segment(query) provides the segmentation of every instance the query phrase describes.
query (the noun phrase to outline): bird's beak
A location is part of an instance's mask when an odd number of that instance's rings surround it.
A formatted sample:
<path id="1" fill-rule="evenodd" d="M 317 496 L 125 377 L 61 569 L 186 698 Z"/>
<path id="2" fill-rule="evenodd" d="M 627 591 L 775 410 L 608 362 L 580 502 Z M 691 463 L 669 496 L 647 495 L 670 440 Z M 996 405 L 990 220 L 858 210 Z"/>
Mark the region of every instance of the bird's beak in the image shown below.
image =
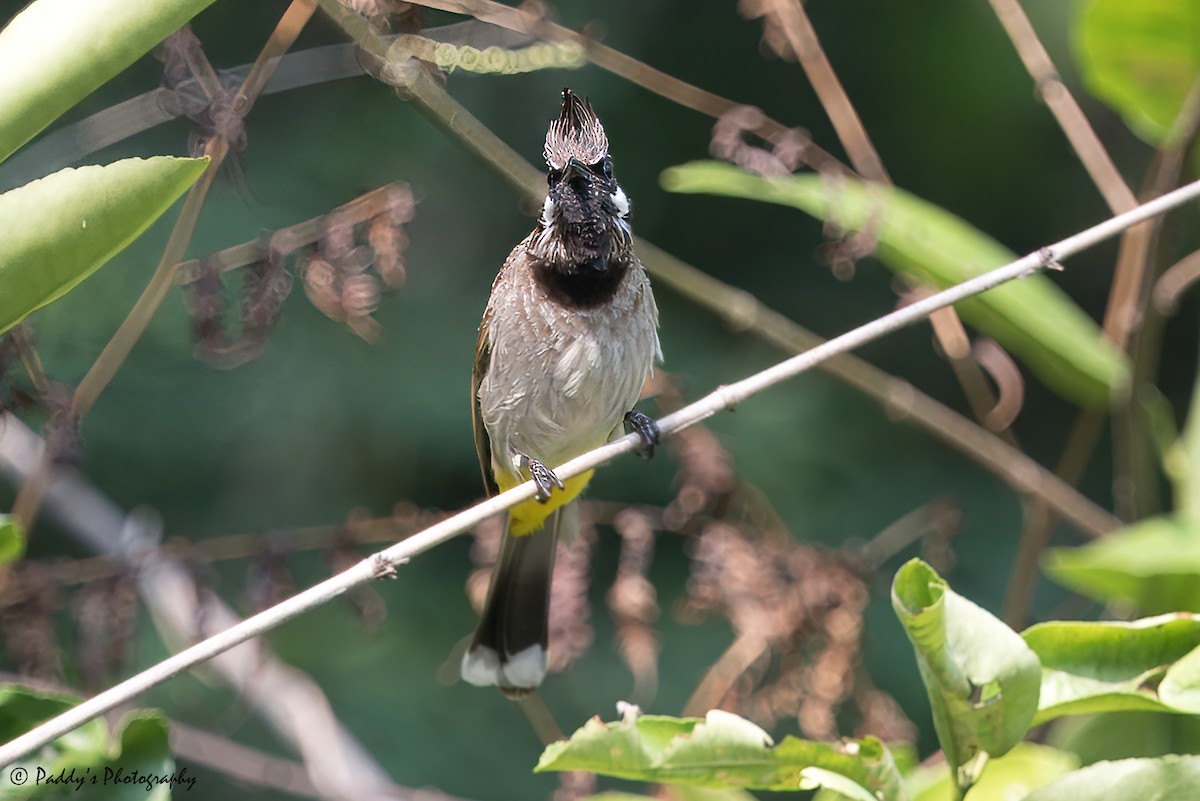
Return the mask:
<path id="1" fill-rule="evenodd" d="M 572 156 L 568 161 L 564 169 L 564 180 L 570 180 L 576 178 L 581 178 L 588 177 L 589 173 L 588 167 L 582 161 Z"/>

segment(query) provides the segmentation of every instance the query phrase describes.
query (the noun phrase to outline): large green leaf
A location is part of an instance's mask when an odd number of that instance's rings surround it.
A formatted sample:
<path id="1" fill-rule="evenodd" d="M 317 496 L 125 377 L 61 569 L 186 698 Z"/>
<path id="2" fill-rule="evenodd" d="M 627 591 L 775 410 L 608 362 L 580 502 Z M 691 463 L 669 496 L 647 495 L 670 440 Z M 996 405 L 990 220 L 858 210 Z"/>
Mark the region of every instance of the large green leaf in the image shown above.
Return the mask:
<path id="1" fill-rule="evenodd" d="M 1037 724 L 1062 715 L 1130 710 L 1200 712 L 1200 676 L 1196 675 L 1200 664 L 1200 615 L 1170 614 L 1131 622 L 1084 622 L 1054 621 L 1033 626 L 1022 635 L 1042 663 L 1043 673 Z"/>
<path id="2" fill-rule="evenodd" d="M 85 798 L 106 801 L 169 801 L 173 786 L 191 789 L 195 778 L 184 769 L 177 771 L 168 746 L 167 721 L 157 710 L 137 710 L 126 715 L 109 734 L 103 720 L 92 720 L 60 738 L 34 754 L 0 771 L 0 798 Z M 7 741 L 71 707 L 80 700 L 73 696 L 45 692 L 11 684 L 0 686 L 0 740 Z"/>
<path id="3" fill-rule="evenodd" d="M 139 235 L 173 203 L 201 174 L 209 160 L 157 157 L 146 159 L 126 159 L 109 165 L 66 169 L 0 195 L 0 333 L 10 328 L 34 310 L 48 304 L 78 284 Z"/>
<path id="4" fill-rule="evenodd" d="M 1083 546 L 1048 550 L 1042 560 L 1043 570 L 1056 581 L 1080 593 L 1104 602 L 1117 600 L 1132 603 L 1148 615 L 1177 611 L 1200 612 L 1200 529 L 1188 520 L 1176 517 L 1158 517 L 1140 521 L 1108 537 Z"/>
<path id="5" fill-rule="evenodd" d="M 988 759 L 1005 753 L 1023 739 L 1037 709 L 1041 674 L 1038 658 L 1019 635 L 989 613 L 951 590 L 946 582 L 926 563 L 914 558 L 897 572 L 892 589 L 893 606 L 915 649 L 919 669 L 929 695 L 936 731 L 960 791 L 974 784 Z"/>
<path id="6" fill-rule="evenodd" d="M 0 31 L 0 162 L 84 97 L 105 83 L 214 1 L 203 0 L 34 0 Z"/>
<path id="7" fill-rule="evenodd" d="M 1023 801 L 1112 801 L 1116 799 L 1136 799 L 1140 801 L 1194 801 L 1200 797 L 1200 756 L 1166 756 L 1154 759 L 1132 759 L 1097 763 L 1073 772 L 1029 794 Z"/>
<path id="8" fill-rule="evenodd" d="M 919 281 L 942 289 L 1013 261 L 1017 257 L 994 240 L 948 212 L 899 189 L 851 180 L 833 180 L 811 175 L 763 178 L 726 163 L 697 162 L 665 170 L 661 182 L 669 191 L 729 195 L 792 206 L 848 230 L 866 230 L 876 239 L 878 256 L 890 270 L 915 276 Z M 1111 388 L 1127 379 L 1126 358 L 1102 336 L 1099 327 L 1045 275 L 1034 275 L 1012 282 L 955 305 L 964 319 L 1002 344 L 1031 368 L 1049 387 L 1076 403 L 1099 408 L 1107 405 Z"/>
<path id="9" fill-rule="evenodd" d="M 1073 27 L 1074 49 L 1080 72 L 1089 90 L 1117 110 L 1132 130 L 1151 144 L 1162 144 L 1200 70 L 1200 0 L 1090 0 L 1080 4 L 1080 11 Z"/>
<path id="10" fill-rule="evenodd" d="M 874 738 L 838 743 L 814 743 L 789 736 L 776 746 L 761 728 L 731 713 L 713 710 L 703 719 L 648 715 L 630 716 L 619 722 L 605 723 L 594 717 L 567 740 L 546 747 L 536 771 L 584 770 L 631 780 L 722 787 L 792 790 L 828 786 L 857 801 L 890 801 L 904 797 L 899 776 L 887 747 Z"/>

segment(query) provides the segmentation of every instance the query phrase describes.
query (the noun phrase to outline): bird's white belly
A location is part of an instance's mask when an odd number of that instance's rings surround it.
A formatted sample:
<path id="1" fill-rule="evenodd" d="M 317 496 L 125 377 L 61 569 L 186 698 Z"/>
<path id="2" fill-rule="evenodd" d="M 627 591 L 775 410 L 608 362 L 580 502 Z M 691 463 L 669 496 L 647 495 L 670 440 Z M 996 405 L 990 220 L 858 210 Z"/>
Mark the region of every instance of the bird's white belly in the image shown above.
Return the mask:
<path id="1" fill-rule="evenodd" d="M 490 366 L 479 390 L 480 410 L 492 445 L 495 470 L 517 474 L 521 456 L 535 458 L 551 468 L 606 442 L 638 399 L 658 345 L 652 318 L 632 323 L 626 317 L 621 325 L 602 314 L 576 314 L 569 324 L 532 325 L 529 331 L 494 331 Z M 517 325 L 532 321 L 517 318 L 509 320 Z"/>

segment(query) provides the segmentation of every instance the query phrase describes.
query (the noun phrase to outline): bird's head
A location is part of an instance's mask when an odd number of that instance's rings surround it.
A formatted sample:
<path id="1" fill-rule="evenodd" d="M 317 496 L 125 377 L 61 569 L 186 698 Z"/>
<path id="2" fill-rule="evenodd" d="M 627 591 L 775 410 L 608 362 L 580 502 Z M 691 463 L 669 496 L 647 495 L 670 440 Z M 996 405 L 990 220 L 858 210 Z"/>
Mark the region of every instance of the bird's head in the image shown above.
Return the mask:
<path id="1" fill-rule="evenodd" d="M 541 216 L 542 243 L 574 265 L 606 269 L 613 258 L 625 252 L 630 240 L 628 221 L 629 201 L 615 179 L 606 134 L 589 101 L 576 95 L 569 89 L 564 89 L 560 114 L 550 124 L 545 143 L 544 154 L 548 169 L 548 193 Z"/>

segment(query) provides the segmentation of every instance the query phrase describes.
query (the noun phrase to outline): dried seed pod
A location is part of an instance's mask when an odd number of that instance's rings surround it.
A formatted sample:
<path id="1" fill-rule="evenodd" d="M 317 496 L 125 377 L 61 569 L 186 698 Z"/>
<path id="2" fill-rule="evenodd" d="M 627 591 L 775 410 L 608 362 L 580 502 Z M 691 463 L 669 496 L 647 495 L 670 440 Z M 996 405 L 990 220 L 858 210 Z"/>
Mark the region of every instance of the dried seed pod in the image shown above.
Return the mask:
<path id="1" fill-rule="evenodd" d="M 379 306 L 381 291 L 379 280 L 373 275 L 365 274 L 348 275 L 343 279 L 340 298 L 342 307 L 348 317 L 366 317 L 375 311 Z"/>

